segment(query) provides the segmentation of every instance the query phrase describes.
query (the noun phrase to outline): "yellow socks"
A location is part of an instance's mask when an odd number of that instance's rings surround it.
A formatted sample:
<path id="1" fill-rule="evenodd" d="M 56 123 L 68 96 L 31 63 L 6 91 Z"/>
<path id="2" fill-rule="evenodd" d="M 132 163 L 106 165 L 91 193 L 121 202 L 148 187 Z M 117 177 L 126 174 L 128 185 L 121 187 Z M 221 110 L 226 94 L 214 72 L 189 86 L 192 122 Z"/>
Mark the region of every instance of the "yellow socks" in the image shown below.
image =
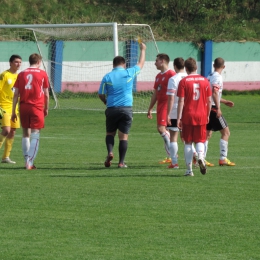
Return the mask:
<path id="1" fill-rule="evenodd" d="M 3 157 L 3 159 L 8 157 L 10 156 L 10 152 L 11 152 L 14 140 L 14 138 L 10 139 L 11 138 L 6 138 L 4 153 L 2 159 Z"/>
<path id="2" fill-rule="evenodd" d="M 3 136 L 1 133 L 0 136 L 0 148 L 1 148 L 6 138 L 6 136 Z"/>

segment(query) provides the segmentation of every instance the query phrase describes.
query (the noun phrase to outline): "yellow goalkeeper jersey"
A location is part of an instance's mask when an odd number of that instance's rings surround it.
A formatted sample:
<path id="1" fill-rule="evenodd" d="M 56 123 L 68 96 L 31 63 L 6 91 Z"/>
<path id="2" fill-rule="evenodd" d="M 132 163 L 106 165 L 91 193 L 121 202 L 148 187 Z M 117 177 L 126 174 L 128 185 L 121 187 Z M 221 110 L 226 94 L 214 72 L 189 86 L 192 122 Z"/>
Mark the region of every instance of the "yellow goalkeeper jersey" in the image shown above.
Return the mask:
<path id="1" fill-rule="evenodd" d="M 12 113 L 12 105 L 14 93 L 13 88 L 15 82 L 17 78 L 18 74 L 14 74 L 12 73 L 8 70 L 7 70 L 0 74 L 0 107 L 4 109 L 7 113 Z"/>

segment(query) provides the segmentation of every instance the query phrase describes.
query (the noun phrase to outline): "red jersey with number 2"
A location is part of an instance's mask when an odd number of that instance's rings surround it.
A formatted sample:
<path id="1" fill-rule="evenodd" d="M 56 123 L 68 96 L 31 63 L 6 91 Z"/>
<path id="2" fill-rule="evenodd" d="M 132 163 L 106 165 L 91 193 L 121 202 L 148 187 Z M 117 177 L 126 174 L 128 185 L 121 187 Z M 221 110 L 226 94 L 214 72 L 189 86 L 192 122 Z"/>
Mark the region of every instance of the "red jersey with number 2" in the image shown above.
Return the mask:
<path id="1" fill-rule="evenodd" d="M 207 104 L 207 100 L 212 94 L 210 86 L 208 79 L 198 74 L 191 74 L 181 80 L 179 84 L 177 95 L 179 97 L 184 97 L 184 103 L 182 115 L 182 123 L 188 125 L 202 125 L 207 124 L 208 109 Z"/>
<path id="2" fill-rule="evenodd" d="M 49 87 L 49 84 L 48 77 L 45 71 L 37 68 L 30 67 L 23 71 L 19 73 L 16 81 L 14 87 L 19 89 L 20 99 L 20 103 L 31 104 L 35 106 L 36 107 L 43 108 L 44 106 L 44 94 L 43 89 Z"/>

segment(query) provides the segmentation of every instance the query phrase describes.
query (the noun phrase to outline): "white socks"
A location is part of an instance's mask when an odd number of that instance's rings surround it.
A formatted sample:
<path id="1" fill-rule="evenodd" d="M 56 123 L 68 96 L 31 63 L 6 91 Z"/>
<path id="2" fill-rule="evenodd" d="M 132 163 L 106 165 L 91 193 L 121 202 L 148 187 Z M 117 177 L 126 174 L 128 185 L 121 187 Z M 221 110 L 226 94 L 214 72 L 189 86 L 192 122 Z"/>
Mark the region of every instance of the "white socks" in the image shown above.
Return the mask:
<path id="1" fill-rule="evenodd" d="M 160 134 L 164 140 L 166 153 L 167 153 L 167 156 L 170 156 L 170 135 L 168 131 L 163 132 L 165 133 Z"/>
<path id="2" fill-rule="evenodd" d="M 192 143 L 192 149 L 193 155 L 197 157 L 198 155 L 194 146 L 194 143 Z"/>
<path id="3" fill-rule="evenodd" d="M 228 142 L 222 139 L 220 139 L 220 145 L 219 143 L 220 147 L 220 160 L 224 160 L 227 156 L 228 150 Z"/>
<path id="4" fill-rule="evenodd" d="M 177 158 L 178 148 L 178 143 L 176 142 L 171 142 L 170 145 L 170 155 L 172 160 L 172 164 L 177 164 L 178 162 Z"/>
<path id="5" fill-rule="evenodd" d="M 204 146 L 205 148 L 204 143 L 198 142 L 200 143 L 196 143 L 196 149 L 198 156 L 199 159 L 204 159 Z"/>
<path id="6" fill-rule="evenodd" d="M 30 148 L 30 138 L 28 137 L 23 137 L 22 140 L 22 149 L 25 161 L 26 162 L 28 156 L 28 152 Z"/>
<path id="7" fill-rule="evenodd" d="M 33 166 L 34 162 L 35 159 L 37 154 L 39 145 L 39 141 L 40 133 L 38 132 L 32 132 L 31 135 L 31 140 L 28 139 L 30 138 L 23 138 L 22 141 L 22 147 L 26 162 L 30 165 L 28 166 Z"/>
<path id="8" fill-rule="evenodd" d="M 204 158 L 206 158 L 206 156 L 208 148 L 208 141 L 209 140 L 205 141 L 204 146 Z"/>
<path id="9" fill-rule="evenodd" d="M 192 171 L 192 164 L 193 154 L 192 145 L 190 144 L 185 144 L 184 148 L 184 152 L 186 165 L 188 171 Z"/>

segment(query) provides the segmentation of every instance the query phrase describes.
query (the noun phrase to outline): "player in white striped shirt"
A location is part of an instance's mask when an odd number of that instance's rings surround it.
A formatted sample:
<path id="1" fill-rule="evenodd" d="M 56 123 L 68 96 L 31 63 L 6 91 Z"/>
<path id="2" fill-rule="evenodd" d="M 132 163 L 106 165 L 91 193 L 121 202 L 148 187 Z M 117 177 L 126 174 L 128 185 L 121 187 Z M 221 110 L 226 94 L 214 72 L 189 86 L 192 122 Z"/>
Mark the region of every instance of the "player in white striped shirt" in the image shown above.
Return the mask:
<path id="1" fill-rule="evenodd" d="M 167 128 L 170 132 L 170 154 L 172 162 L 171 163 L 168 167 L 169 168 L 173 168 L 177 169 L 179 168 L 178 163 L 177 152 L 178 154 L 178 137 L 179 129 L 177 126 L 177 114 L 178 98 L 176 94 L 177 94 L 178 86 L 181 79 L 187 76 L 187 73 L 185 72 L 184 65 L 184 59 L 182 58 L 175 58 L 173 63 L 174 69 L 177 74 L 170 78 L 168 82 L 167 92 L 166 93 L 168 96 L 168 107 L 167 111 L 168 119 L 167 117 L 168 124 Z"/>
<path id="2" fill-rule="evenodd" d="M 222 98 L 223 84 L 223 80 L 221 74 L 225 67 L 224 63 L 225 63 L 224 59 L 220 58 L 216 58 L 213 65 L 215 71 L 208 76 L 212 90 L 212 106 L 209 123 L 207 125 L 207 140 L 205 143 L 205 159 L 208 148 L 208 141 L 212 135 L 212 131 L 220 131 L 221 135 L 220 143 L 219 144 L 220 148 L 220 152 L 219 165 L 222 166 L 235 166 L 235 163 L 230 161 L 227 157 L 228 151 L 228 141 L 230 134 L 229 128 L 227 123 L 225 119 L 222 114 L 220 107 L 220 102 L 230 107 L 234 106 L 233 102 Z M 212 164 L 207 166 L 213 166 Z"/>

